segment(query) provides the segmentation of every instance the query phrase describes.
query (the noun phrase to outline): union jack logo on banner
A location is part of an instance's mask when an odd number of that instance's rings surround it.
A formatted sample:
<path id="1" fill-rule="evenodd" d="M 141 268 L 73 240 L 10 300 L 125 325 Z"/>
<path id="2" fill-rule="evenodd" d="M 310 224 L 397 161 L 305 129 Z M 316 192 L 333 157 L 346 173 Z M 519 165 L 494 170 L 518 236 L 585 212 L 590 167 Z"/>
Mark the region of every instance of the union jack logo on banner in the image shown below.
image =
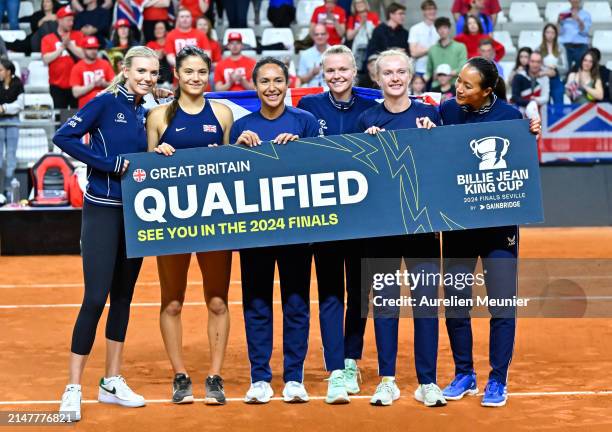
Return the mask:
<path id="1" fill-rule="evenodd" d="M 549 106 L 547 110 L 543 110 L 543 132 L 540 144 L 541 162 L 560 162 L 565 161 L 587 163 L 599 162 L 603 160 L 612 161 L 612 105 L 608 103 L 590 104 L 581 105 L 555 106 Z"/>

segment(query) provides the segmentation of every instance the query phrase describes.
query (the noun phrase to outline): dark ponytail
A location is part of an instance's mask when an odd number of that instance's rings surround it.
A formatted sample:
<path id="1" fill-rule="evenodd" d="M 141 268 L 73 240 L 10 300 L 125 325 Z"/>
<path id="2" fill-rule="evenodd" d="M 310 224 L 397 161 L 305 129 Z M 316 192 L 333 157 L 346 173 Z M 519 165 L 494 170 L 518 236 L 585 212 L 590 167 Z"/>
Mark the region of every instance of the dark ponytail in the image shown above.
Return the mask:
<path id="1" fill-rule="evenodd" d="M 203 50 L 198 47 L 192 46 L 186 46 L 180 50 L 176 57 L 175 69 L 178 71 L 181 67 L 184 60 L 189 57 L 196 56 L 202 59 L 205 63 L 210 73 L 211 63 L 211 59 Z M 176 89 L 174 98 L 167 109 L 165 115 L 166 124 L 170 124 L 176 114 L 179 107 L 180 89 L 180 84 Z"/>

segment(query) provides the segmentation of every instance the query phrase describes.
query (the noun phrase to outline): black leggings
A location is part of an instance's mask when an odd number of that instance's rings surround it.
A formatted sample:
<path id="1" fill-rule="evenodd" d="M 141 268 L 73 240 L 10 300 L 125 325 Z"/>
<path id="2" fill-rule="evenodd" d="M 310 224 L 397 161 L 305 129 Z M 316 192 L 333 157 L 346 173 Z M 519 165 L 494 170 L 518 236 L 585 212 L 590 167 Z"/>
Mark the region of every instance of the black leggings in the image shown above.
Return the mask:
<path id="1" fill-rule="evenodd" d="M 142 264 L 142 258 L 128 259 L 126 253 L 122 208 L 98 206 L 85 201 L 83 206 L 81 244 L 85 290 L 82 305 L 73 332 L 71 352 L 81 355 L 88 355 L 92 348 L 98 323 L 110 292 L 110 306 L 106 327 L 106 338 L 122 343 L 125 339 L 134 287 Z"/>

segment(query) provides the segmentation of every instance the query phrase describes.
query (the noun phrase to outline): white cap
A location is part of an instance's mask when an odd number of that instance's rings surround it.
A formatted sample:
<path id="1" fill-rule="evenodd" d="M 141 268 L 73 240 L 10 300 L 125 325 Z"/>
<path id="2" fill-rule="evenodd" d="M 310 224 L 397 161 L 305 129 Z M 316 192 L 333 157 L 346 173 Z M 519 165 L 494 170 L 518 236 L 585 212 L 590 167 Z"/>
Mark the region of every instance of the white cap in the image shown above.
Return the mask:
<path id="1" fill-rule="evenodd" d="M 448 64 L 439 64 L 435 71 L 435 75 L 443 74 L 444 75 L 450 75 L 452 74 L 452 70 L 450 65 Z"/>

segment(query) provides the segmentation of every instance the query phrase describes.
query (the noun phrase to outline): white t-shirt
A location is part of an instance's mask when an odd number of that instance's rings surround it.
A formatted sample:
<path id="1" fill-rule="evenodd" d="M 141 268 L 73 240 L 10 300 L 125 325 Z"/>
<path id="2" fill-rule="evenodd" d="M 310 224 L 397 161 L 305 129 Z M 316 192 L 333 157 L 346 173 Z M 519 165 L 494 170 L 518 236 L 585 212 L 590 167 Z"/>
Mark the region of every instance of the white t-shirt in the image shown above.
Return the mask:
<path id="1" fill-rule="evenodd" d="M 299 55 L 298 74 L 300 76 L 304 76 L 316 66 L 321 64 L 322 53 L 314 45 L 311 48 L 301 51 Z M 323 78 L 322 66 L 320 72 L 308 82 L 302 84 L 303 87 L 322 87 L 327 88 L 326 84 Z"/>
<path id="2" fill-rule="evenodd" d="M 408 40 L 409 44 L 417 43 L 422 46 L 429 48 L 439 41 L 439 36 L 433 24 L 428 25 L 424 22 L 419 22 L 411 27 L 409 31 L 409 36 Z M 415 61 L 415 72 L 421 74 L 426 73 L 427 67 L 427 55 L 425 55 Z"/>

